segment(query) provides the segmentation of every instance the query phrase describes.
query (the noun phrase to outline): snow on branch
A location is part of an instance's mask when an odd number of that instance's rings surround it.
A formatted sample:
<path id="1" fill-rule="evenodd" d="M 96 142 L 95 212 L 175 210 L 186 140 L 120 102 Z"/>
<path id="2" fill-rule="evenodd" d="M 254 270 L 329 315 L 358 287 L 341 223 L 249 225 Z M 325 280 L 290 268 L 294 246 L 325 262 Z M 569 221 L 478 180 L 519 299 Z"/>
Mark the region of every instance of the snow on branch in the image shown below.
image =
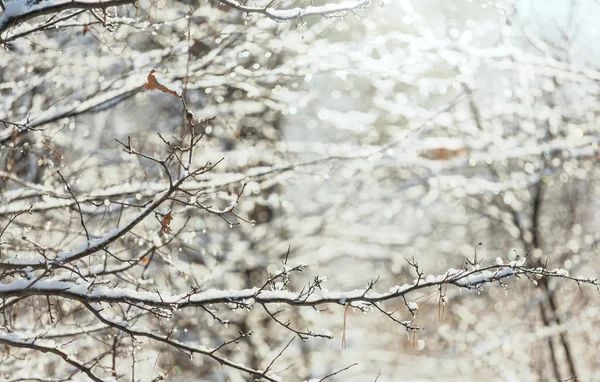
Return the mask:
<path id="1" fill-rule="evenodd" d="M 0 132 L 0 144 L 6 144 L 13 139 L 17 135 L 21 135 L 31 131 L 35 131 L 41 128 L 45 125 L 59 120 L 63 118 L 72 117 L 89 112 L 95 112 L 103 110 L 108 107 L 116 104 L 128 98 L 133 96 L 143 89 L 143 85 L 134 79 L 126 78 L 127 84 L 118 89 L 92 94 L 84 100 L 71 102 L 66 106 L 53 106 L 43 112 L 38 118 L 32 119 L 28 118 L 17 123 L 11 123 L 13 128 L 4 130 Z M 1 24 L 2 15 L 0 15 L 0 22 Z"/>
<path id="2" fill-rule="evenodd" d="M 186 179 L 182 178 L 168 190 L 159 195 L 150 205 L 145 208 L 125 226 L 112 230 L 107 234 L 100 238 L 90 240 L 74 249 L 74 250 L 63 252 L 58 254 L 55 259 L 48 259 L 43 257 L 38 260 L 27 259 L 23 260 L 15 259 L 0 263 L 0 269 L 22 269 L 29 268 L 33 270 L 46 268 L 55 265 L 59 266 L 88 256 L 98 251 L 114 242 L 132 229 L 147 216 L 153 211 L 172 194 L 176 191 L 178 186 Z"/>
<path id="3" fill-rule="evenodd" d="M 16 0 L 14 1 L 5 3 L 6 8 L 0 16 L 0 34 L 9 28 L 20 24 L 35 17 L 58 13 L 62 11 L 74 9 L 104 9 L 108 7 L 130 4 L 134 4 L 136 0 L 108 0 L 104 1 L 86 0 L 66 0 L 62 1 L 58 0 L 47 0 L 34 2 L 30 0 Z"/>
<path id="4" fill-rule="evenodd" d="M 217 0 L 221 3 L 247 13 L 255 13 L 262 14 L 276 21 L 287 21 L 304 17 L 318 15 L 329 17 L 336 17 L 358 9 L 362 9 L 371 4 L 370 0 L 358 0 L 346 1 L 335 4 L 334 3 L 321 6 L 309 6 L 304 8 L 278 9 L 271 8 L 273 1 L 263 8 L 261 7 L 249 7 L 240 2 L 227 0 Z"/>
<path id="5" fill-rule="evenodd" d="M 90 380 L 98 382 L 104 381 L 91 372 L 92 366 L 76 359 L 72 356 L 60 349 L 55 345 L 54 341 L 42 340 L 33 338 L 25 339 L 21 338 L 13 333 L 10 334 L 0 333 L 0 343 L 8 346 L 20 348 L 25 348 L 38 351 L 44 353 L 51 353 L 60 357 L 65 361 L 87 375 Z"/>
<path id="6" fill-rule="evenodd" d="M 223 365 L 233 368 L 254 376 L 259 377 L 272 382 L 278 381 L 279 379 L 264 372 L 250 368 L 215 354 L 221 348 L 242 338 L 249 336 L 251 333 L 242 333 L 235 339 L 224 344 L 214 349 L 209 349 L 201 345 L 194 345 L 186 344 L 176 340 L 171 339 L 170 336 L 161 335 L 146 331 L 142 331 L 134 329 L 123 323 L 118 323 L 104 317 L 99 310 L 94 307 L 88 302 L 83 302 L 84 306 L 105 325 L 125 333 L 133 337 L 145 337 L 157 341 L 175 348 L 190 355 L 199 354 L 209 357 Z"/>
<path id="7" fill-rule="evenodd" d="M 47 269 L 54 266 L 60 267 L 75 260 L 81 259 L 94 253 L 109 245 L 130 231 L 161 204 L 169 198 L 190 176 L 189 172 L 187 176 L 183 176 L 174 182 L 164 191 L 156 194 L 153 201 L 123 227 L 112 230 L 107 234 L 100 238 L 89 240 L 85 243 L 72 250 L 60 253 L 53 259 L 48 259 L 45 255 L 38 260 L 26 259 L 14 259 L 6 261 L 0 263 L 0 269 L 6 269 L 10 270 L 19 269 L 29 269 L 33 270 L 42 269 Z"/>
<path id="8" fill-rule="evenodd" d="M 253 180 L 257 181 L 263 178 L 293 171 L 299 168 L 341 159 L 354 159 L 350 156 L 344 157 L 337 156 L 321 158 L 304 162 L 252 168 L 245 173 L 222 173 L 210 175 L 203 174 L 203 179 L 194 181 L 190 179 L 178 186 L 178 190 L 210 193 L 229 185 L 236 184 Z M 26 196 L 31 197 L 39 196 L 39 192 L 45 192 L 45 200 L 32 203 L 26 202 L 22 190 L 18 190 L 13 193 L 9 190 L 2 197 L 10 202 L 4 206 L 0 206 L 0 216 L 4 216 L 25 211 L 43 211 L 72 206 L 75 202 L 65 195 L 59 195 L 56 191 L 51 193 L 39 190 Z M 78 199 L 80 203 L 123 197 L 138 194 L 142 197 L 153 197 L 157 194 L 169 190 L 169 184 L 154 182 L 149 183 L 125 184 L 108 187 L 100 190 L 95 190 L 88 194 L 79 195 Z M 15 178 L 0 171 L 0 178 L 12 180 Z M 17 182 L 23 183 L 19 179 Z M 14 203 L 11 199 L 15 199 Z"/>
<path id="9" fill-rule="evenodd" d="M 510 277 L 526 277 L 532 281 L 543 277 L 568 279 L 577 283 L 596 286 L 600 291 L 600 283 L 597 278 L 573 277 L 564 269 L 529 268 L 523 266 L 523 261 L 514 261 L 507 265 L 496 264 L 477 269 L 467 270 L 450 269 L 443 275 L 421 276 L 411 284 L 393 287 L 386 292 L 375 292 L 372 284 L 364 289 L 336 292 L 314 287 L 295 292 L 284 290 L 266 290 L 265 287 L 240 290 L 208 290 L 202 292 L 196 289 L 186 293 L 170 296 L 165 293 L 142 292 L 130 289 L 100 285 L 94 282 L 76 284 L 64 281 L 41 280 L 30 286 L 31 280 L 17 280 L 0 286 L 0 298 L 5 298 L 41 295 L 46 296 L 56 296 L 81 301 L 115 303 L 125 303 L 137 306 L 171 309 L 189 307 L 199 307 L 212 304 L 236 304 L 240 306 L 249 307 L 255 303 L 262 304 L 285 304 L 293 306 L 314 306 L 324 304 L 374 304 L 406 296 L 418 290 L 449 285 L 472 290 L 476 290 L 487 284 L 499 282 Z M 300 265 L 297 269 L 304 268 Z"/>

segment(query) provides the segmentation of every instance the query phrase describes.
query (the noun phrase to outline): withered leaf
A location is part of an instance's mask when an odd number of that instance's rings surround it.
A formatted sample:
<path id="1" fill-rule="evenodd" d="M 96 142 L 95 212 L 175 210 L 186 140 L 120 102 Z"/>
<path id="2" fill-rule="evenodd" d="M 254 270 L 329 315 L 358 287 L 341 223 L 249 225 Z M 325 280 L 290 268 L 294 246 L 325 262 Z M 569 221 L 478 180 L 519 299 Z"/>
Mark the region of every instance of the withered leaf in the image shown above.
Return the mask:
<path id="1" fill-rule="evenodd" d="M 155 89 L 165 93 L 171 94 L 177 97 L 178 98 L 180 98 L 180 95 L 175 91 L 170 89 L 164 85 L 159 82 L 156 78 L 154 74 L 156 72 L 153 68 L 147 77 L 147 81 L 145 85 L 144 83 L 144 88 L 147 89 L 151 90 Z"/>
<path id="2" fill-rule="evenodd" d="M 170 224 L 173 218 L 171 214 L 172 213 L 166 213 L 168 214 L 164 215 L 163 219 L 161 220 L 162 232 L 166 234 L 170 234 L 172 232 L 170 226 Z"/>

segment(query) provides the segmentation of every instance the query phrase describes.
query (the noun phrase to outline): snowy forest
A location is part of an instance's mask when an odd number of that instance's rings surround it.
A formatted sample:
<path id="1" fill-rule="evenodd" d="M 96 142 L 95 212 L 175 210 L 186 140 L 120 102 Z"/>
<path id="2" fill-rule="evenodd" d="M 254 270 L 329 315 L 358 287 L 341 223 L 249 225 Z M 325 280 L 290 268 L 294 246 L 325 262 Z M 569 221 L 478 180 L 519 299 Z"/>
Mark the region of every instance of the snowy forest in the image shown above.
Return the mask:
<path id="1" fill-rule="evenodd" d="M 9 381 L 462 381 L 600 381 L 600 259 L 600 47 L 600 2 L 585 0 L 0 0 L 0 380 Z"/>

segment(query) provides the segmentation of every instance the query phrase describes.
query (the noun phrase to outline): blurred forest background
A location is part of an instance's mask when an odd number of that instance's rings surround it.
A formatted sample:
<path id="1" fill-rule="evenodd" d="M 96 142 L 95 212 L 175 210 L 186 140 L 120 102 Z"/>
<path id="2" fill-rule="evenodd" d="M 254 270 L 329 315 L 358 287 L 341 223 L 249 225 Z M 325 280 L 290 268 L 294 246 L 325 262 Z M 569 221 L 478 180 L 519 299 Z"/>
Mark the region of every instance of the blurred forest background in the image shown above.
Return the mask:
<path id="1" fill-rule="evenodd" d="M 553 1 L 524 0 L 348 1 L 341 11 L 322 1 L 277 1 L 219 2 L 146 0 L 104 8 L 65 10 L 9 25 L 5 22 L 20 0 L 8 1 L 0 18 L 0 121 L 0 230 L 11 220 L 0 239 L 0 260 L 22 258 L 61 253 L 86 241 L 80 222 L 84 219 L 91 238 L 99 238 L 134 216 L 139 205 L 153 201 L 169 181 L 159 162 L 129 154 L 117 140 L 157 159 L 174 147 L 186 147 L 193 132 L 179 98 L 143 87 L 152 69 L 160 82 L 180 93 L 196 121 L 209 120 L 190 160 L 197 167 L 209 162 L 219 164 L 201 177 L 202 192 L 186 194 L 161 206 L 171 210 L 170 232 L 152 215 L 111 245 L 115 257 L 137 257 L 141 263 L 110 281 L 140 291 L 232 290 L 259 287 L 286 262 L 308 264 L 306 271 L 271 287 L 300 290 L 318 275 L 323 290 L 352 291 L 376 280 L 375 289 L 384 291 L 419 278 L 414 261 L 425 274 L 441 275 L 473 258 L 485 265 L 525 258 L 529 267 L 562 268 L 575 276 L 596 277 L 599 269 L 600 183 L 598 168 L 600 135 L 600 51 L 598 47 L 600 4 L 593 0 Z M 397 311 L 398 321 L 411 320 L 424 330 L 409 331 L 376 309 L 265 307 L 212 307 L 203 311 L 175 311 L 170 319 L 139 319 L 142 330 L 170 333 L 179 340 L 214 347 L 241 331 L 254 333 L 224 351 L 231 360 L 261 370 L 296 336 L 271 369 L 285 381 L 318 379 L 350 365 L 358 364 L 329 378 L 340 381 L 600 381 L 599 297 L 596 289 L 563 279 L 521 279 L 494 283 L 478 291 L 449 287 L 444 302 L 430 290 L 410 295 L 419 312 L 400 298 L 383 303 L 387 312 Z M 157 344 L 147 346 L 109 328 L 73 339 L 57 338 L 83 358 L 104 347 L 112 356 L 97 362 L 122 380 L 153 380 L 162 371 L 169 380 L 246 381 L 257 377 Z M 39 377 L 86 379 L 82 374 L 70 374 L 59 357 L 23 350 L 6 351 L 0 360 L 0 373 L 9 380 Z M 46 314 L 46 298 L 4 303 L 5 328 L 33 331 L 59 327 Z M 53 306 L 65 332 L 92 318 L 72 301 L 57 299 Z M 199 200 L 221 210 L 234 202 L 236 214 L 215 214 L 192 206 Z M 175 161 L 169 167 L 177 177 L 183 173 Z M 130 314 L 109 306 L 123 319 Z M 30 358 L 33 366 L 17 371 Z"/>

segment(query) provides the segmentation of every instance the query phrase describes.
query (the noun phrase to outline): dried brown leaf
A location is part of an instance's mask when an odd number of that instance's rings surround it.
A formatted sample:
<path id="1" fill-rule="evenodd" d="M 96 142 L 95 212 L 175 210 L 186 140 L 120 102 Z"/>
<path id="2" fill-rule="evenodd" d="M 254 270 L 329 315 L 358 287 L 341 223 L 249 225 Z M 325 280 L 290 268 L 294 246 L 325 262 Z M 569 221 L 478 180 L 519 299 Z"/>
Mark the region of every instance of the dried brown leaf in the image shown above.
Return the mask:
<path id="1" fill-rule="evenodd" d="M 175 91 L 167 87 L 159 82 L 154 75 L 155 71 L 154 68 L 149 74 L 147 77 L 147 81 L 145 85 L 144 86 L 145 89 L 151 90 L 155 89 L 165 93 L 171 94 L 177 97 L 177 98 L 181 98 L 179 94 Z"/>
<path id="2" fill-rule="evenodd" d="M 172 232 L 170 226 L 170 224 L 173 218 L 171 214 L 172 213 L 168 213 L 161 219 L 162 232 L 166 234 L 170 234 Z"/>

